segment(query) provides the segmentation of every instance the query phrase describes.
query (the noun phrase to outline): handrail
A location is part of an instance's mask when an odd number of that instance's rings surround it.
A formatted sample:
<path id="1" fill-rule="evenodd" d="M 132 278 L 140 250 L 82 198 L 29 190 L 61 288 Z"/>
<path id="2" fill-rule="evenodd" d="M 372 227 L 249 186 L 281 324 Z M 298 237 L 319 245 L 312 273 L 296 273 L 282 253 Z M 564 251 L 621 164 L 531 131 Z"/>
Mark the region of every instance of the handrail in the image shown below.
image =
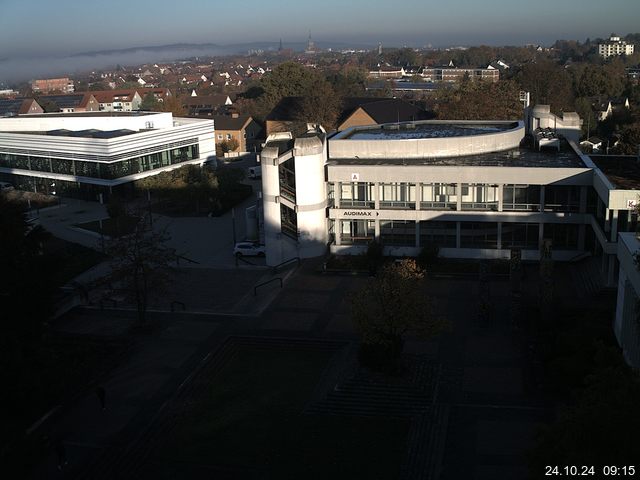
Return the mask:
<path id="1" fill-rule="evenodd" d="M 277 265 L 272 267 L 272 272 L 275 273 L 277 272 L 279 268 L 295 261 L 296 261 L 298 266 L 300 265 L 300 261 L 301 261 L 300 257 L 294 257 L 292 258 L 287 260 Z"/>
<path id="2" fill-rule="evenodd" d="M 184 302 L 178 301 L 176 300 L 171 302 L 170 307 L 171 312 L 173 312 L 175 311 L 174 306 L 176 305 L 180 305 L 182 309 L 182 311 L 184 311 L 186 310 L 186 306 Z"/>
<path id="3" fill-rule="evenodd" d="M 186 260 L 187 262 L 195 264 L 200 264 L 200 262 L 190 259 L 182 255 L 176 254 L 176 262 L 178 266 L 180 263 L 180 259 Z"/>
<path id="4" fill-rule="evenodd" d="M 277 277 L 272 279 L 254 286 L 254 296 L 257 296 L 257 289 L 262 286 L 264 286 L 271 283 L 275 281 L 279 281 L 280 283 L 280 288 L 284 287 L 283 286 L 283 281 L 281 277 Z"/>

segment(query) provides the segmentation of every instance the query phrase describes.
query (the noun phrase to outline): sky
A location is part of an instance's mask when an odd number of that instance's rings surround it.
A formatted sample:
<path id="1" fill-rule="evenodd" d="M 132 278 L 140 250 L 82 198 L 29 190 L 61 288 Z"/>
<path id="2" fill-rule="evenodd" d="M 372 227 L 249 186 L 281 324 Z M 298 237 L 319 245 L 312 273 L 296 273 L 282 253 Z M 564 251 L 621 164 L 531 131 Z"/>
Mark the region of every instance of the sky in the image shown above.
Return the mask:
<path id="1" fill-rule="evenodd" d="M 0 0 L 0 80 L 14 64 L 7 65 L 7 59 L 31 57 L 46 59 L 84 52 L 179 43 L 213 43 L 221 45 L 282 40 L 284 44 L 305 42 L 310 32 L 317 45 L 335 41 L 366 45 L 402 46 L 496 45 L 550 44 L 557 39 L 583 39 L 608 36 L 612 31 L 623 35 L 640 30 L 640 0 L 405 0 L 401 2 L 369 0 L 133 0 L 111 0 L 99 3 L 85 0 Z"/>

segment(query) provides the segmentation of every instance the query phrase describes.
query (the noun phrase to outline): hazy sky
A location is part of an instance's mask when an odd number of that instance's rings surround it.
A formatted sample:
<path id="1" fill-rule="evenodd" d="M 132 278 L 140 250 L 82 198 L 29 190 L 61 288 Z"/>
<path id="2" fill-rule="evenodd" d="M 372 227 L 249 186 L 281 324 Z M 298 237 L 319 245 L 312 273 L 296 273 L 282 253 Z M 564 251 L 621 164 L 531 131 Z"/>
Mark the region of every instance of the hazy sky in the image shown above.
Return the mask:
<path id="1" fill-rule="evenodd" d="M 165 60 L 161 58 L 115 56 L 99 59 L 92 57 L 62 58 L 73 53 L 178 43 L 213 43 L 222 45 L 283 40 L 284 45 L 305 42 L 309 33 L 321 48 L 324 42 L 348 42 L 357 45 L 374 45 L 381 41 L 386 46 L 497 45 L 550 44 L 557 39 L 583 39 L 608 36 L 612 32 L 623 34 L 640 31 L 640 0 L 402 0 L 315 0 L 105 0 L 0 0 L 0 82 L 35 75 L 45 75 L 55 70 L 59 73 L 120 63 L 124 65 Z"/>
<path id="2" fill-rule="evenodd" d="M 106 49 L 188 42 L 209 42 L 224 44 L 283 39 L 284 43 L 305 41 L 310 29 L 315 42 L 338 40 L 369 43 L 381 41 L 389 44 L 440 45 L 485 43 L 494 45 L 536 43 L 547 44 L 556 39 L 581 39 L 607 35 L 613 31 L 624 34 L 640 29 L 640 0 L 436 0 L 377 1 L 373 0 L 152 0 L 110 0 L 98 2 L 82 0 L 0 0 L 0 58 L 28 54 L 64 54 Z"/>

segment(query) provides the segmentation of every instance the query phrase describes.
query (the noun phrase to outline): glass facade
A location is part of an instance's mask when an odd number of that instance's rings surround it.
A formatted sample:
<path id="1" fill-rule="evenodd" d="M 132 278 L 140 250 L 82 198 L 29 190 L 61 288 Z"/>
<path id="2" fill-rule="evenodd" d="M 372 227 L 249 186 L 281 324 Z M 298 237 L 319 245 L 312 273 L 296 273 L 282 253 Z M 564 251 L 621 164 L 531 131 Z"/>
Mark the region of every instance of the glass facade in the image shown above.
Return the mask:
<path id="1" fill-rule="evenodd" d="M 461 194 L 462 198 L 462 210 L 498 210 L 498 185 L 476 184 L 462 184 L 462 190 Z"/>
<path id="2" fill-rule="evenodd" d="M 416 221 L 392 220 L 380 220 L 380 228 L 381 244 L 386 245 L 411 246 L 416 246 Z"/>
<path id="3" fill-rule="evenodd" d="M 434 245 L 440 248 L 456 248 L 457 226 L 456 227 L 457 222 L 449 221 L 422 221 L 420 224 L 420 245 L 423 247 L 429 245 Z"/>
<path id="4" fill-rule="evenodd" d="M 374 208 L 375 204 L 374 199 L 374 190 L 375 186 L 373 183 L 359 182 L 354 182 L 350 183 L 342 183 L 341 187 L 340 208 L 347 208 L 356 207 L 361 208 Z"/>
<path id="5" fill-rule="evenodd" d="M 540 207 L 540 186 L 536 185 L 507 184 L 503 186 L 503 211 L 539 211 Z"/>
<path id="6" fill-rule="evenodd" d="M 103 179 L 116 179 L 195 159 L 199 157 L 199 145 L 195 144 L 119 161 L 108 163 L 66 159 L 61 159 L 37 156 L 30 156 L 0 153 L 0 167 L 52 173 L 57 173 Z"/>
<path id="7" fill-rule="evenodd" d="M 517 248 L 526 249 L 537 249 L 539 244 L 539 225 L 536 223 L 502 223 L 502 234 L 501 236 L 503 249 Z"/>
<path id="8" fill-rule="evenodd" d="M 552 248 L 560 250 L 573 250 L 578 248 L 578 239 L 579 225 L 571 224 L 544 224 L 544 238 L 552 240 Z"/>
<path id="9" fill-rule="evenodd" d="M 278 170 L 279 174 L 280 192 L 282 196 L 295 203 L 296 199 L 295 165 L 295 161 L 292 157 L 283 163 Z"/>
<path id="10" fill-rule="evenodd" d="M 461 222 L 461 226 L 460 239 L 462 248 L 472 248 L 495 249 L 497 248 L 498 240 L 498 224 L 494 222 Z"/>
<path id="11" fill-rule="evenodd" d="M 358 244 L 365 245 L 374 240 L 375 236 L 375 221 L 369 220 L 350 220 L 352 221 L 342 220 L 341 223 L 341 229 L 340 233 L 341 243 L 347 245 L 356 245 Z"/>
<path id="12" fill-rule="evenodd" d="M 456 184 L 433 183 L 431 184 L 422 184 L 421 186 L 422 200 L 420 205 L 421 209 L 433 209 L 435 210 L 442 209 L 457 210 L 457 203 Z"/>
<path id="13" fill-rule="evenodd" d="M 288 207 L 284 205 L 280 204 L 281 218 L 281 229 L 282 233 L 294 239 L 298 239 L 297 216 L 295 211 Z"/>
<path id="14" fill-rule="evenodd" d="M 580 186 L 560 186 L 550 185 L 545 187 L 545 211 L 564 212 L 578 212 L 580 203 Z"/>
<path id="15" fill-rule="evenodd" d="M 416 185 L 409 183 L 383 183 L 379 185 L 379 202 L 380 208 L 397 209 L 416 209 Z"/>

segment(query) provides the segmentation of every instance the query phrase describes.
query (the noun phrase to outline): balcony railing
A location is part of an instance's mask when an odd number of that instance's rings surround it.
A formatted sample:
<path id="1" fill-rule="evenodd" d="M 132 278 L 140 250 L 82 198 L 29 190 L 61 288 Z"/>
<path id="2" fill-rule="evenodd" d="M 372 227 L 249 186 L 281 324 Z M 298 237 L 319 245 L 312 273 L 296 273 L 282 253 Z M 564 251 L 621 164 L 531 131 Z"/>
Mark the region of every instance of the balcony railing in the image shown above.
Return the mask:
<path id="1" fill-rule="evenodd" d="M 497 201 L 493 202 L 462 202 L 462 210 L 485 210 L 485 211 L 489 210 L 498 211 L 498 202 Z"/>
<path id="2" fill-rule="evenodd" d="M 340 199 L 340 208 L 374 208 L 376 204 L 372 201 L 364 200 L 358 200 Z"/>
<path id="3" fill-rule="evenodd" d="M 340 236 L 341 244 L 344 245 L 367 245 L 375 239 L 374 235 L 368 236 L 354 236 L 347 234 L 343 234 Z"/>
<path id="4" fill-rule="evenodd" d="M 503 203 L 503 211 L 540 211 L 540 203 Z"/>
<path id="5" fill-rule="evenodd" d="M 414 210 L 416 209 L 416 205 L 415 201 L 380 201 L 380 208 L 393 209 L 397 209 Z"/>
<path id="6" fill-rule="evenodd" d="M 441 202 L 423 201 L 419 203 L 422 210 L 457 210 L 457 202 Z"/>
<path id="7" fill-rule="evenodd" d="M 545 211 L 560 212 L 579 212 L 579 205 L 556 204 L 545 204 L 544 209 Z"/>

